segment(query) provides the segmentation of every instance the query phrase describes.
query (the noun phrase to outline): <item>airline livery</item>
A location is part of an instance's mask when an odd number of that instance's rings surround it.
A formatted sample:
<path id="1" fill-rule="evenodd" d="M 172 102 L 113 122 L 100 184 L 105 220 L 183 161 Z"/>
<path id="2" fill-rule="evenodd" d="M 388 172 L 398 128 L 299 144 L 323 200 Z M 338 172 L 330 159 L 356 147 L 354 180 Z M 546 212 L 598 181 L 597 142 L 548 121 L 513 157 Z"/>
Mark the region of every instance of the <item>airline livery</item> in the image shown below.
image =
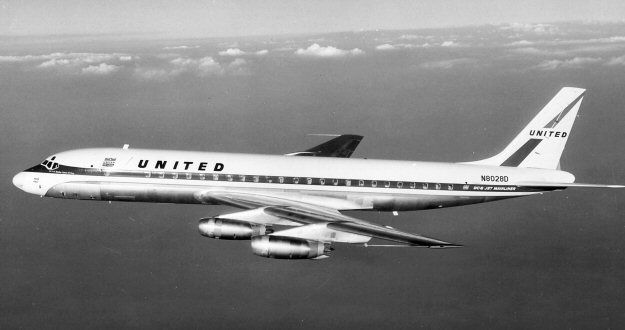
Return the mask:
<path id="1" fill-rule="evenodd" d="M 55 154 L 45 159 L 42 163 L 17 174 L 12 184 L 29 193 L 49 197 L 89 200 L 229 205 L 242 210 L 199 220 L 199 232 L 213 239 L 250 240 L 253 253 L 260 256 L 285 259 L 319 259 L 328 257 L 334 243 L 366 244 L 373 238 L 391 241 L 395 244 L 436 248 L 460 247 L 460 245 L 399 230 L 345 215 L 340 212 L 349 210 L 406 211 L 439 208 L 486 202 L 575 187 L 623 188 L 625 186 L 574 183 L 575 176 L 560 169 L 559 161 L 584 96 L 585 89 L 565 87 L 552 99 L 503 151 L 488 159 L 463 163 L 446 163 L 361 159 L 349 158 L 363 137 L 356 135 L 342 135 L 311 149 L 284 155 L 267 155 L 136 149 L 125 146 L 121 148 L 78 149 Z"/>

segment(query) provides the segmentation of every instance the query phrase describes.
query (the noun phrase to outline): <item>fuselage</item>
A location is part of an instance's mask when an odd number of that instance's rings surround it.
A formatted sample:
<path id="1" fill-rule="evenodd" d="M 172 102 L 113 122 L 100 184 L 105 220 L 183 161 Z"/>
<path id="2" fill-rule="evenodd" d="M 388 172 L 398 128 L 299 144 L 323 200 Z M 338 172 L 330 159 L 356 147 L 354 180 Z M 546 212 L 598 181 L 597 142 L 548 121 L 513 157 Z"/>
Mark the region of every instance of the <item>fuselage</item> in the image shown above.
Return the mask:
<path id="1" fill-rule="evenodd" d="M 65 151 L 49 157 L 40 164 L 21 172 L 14 177 L 13 183 L 26 192 L 43 196 L 72 199 L 180 203 L 203 203 L 197 196 L 205 191 L 243 191 L 325 205 L 340 210 L 371 210 L 394 211 L 415 210 L 471 204 L 539 193 L 562 188 L 549 187 L 549 182 L 574 182 L 574 176 L 567 172 L 555 170 L 467 164 L 343 158 L 286 156 L 165 150 L 98 148 Z M 522 182 L 545 182 L 545 187 L 523 186 Z"/>

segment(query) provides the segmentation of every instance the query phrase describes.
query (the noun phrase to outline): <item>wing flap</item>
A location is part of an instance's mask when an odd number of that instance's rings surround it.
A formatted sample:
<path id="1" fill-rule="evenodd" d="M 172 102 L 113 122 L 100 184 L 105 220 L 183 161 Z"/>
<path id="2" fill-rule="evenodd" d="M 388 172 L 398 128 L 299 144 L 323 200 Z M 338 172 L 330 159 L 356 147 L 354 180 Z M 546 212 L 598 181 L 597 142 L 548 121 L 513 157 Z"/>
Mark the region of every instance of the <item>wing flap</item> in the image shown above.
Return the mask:
<path id="1" fill-rule="evenodd" d="M 410 245 L 414 245 L 436 247 L 461 247 L 461 245 L 451 243 L 414 234 L 404 232 L 380 226 L 371 226 L 350 222 L 332 222 L 327 225 L 328 228 L 349 233 L 374 237 L 380 239 L 398 242 Z"/>

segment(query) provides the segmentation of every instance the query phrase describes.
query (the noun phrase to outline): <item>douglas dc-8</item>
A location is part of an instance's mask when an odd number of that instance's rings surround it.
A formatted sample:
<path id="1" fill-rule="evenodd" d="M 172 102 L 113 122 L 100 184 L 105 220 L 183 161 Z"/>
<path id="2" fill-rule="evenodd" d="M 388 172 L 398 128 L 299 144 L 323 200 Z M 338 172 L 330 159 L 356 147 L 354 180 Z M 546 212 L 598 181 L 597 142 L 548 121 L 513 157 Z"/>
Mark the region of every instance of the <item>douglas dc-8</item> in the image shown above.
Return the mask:
<path id="1" fill-rule="evenodd" d="M 362 137 L 355 135 L 343 135 L 308 150 L 284 155 L 268 155 L 137 149 L 127 147 L 83 149 L 60 152 L 45 159 L 42 163 L 17 174 L 12 184 L 29 193 L 49 197 L 90 200 L 201 204 L 220 204 L 242 209 L 236 212 L 200 219 L 199 233 L 210 238 L 236 240 L 250 240 L 253 253 L 260 256 L 283 259 L 320 259 L 327 258 L 335 243 L 367 244 L 373 238 L 392 241 L 388 246 L 412 246 L 436 248 L 460 247 L 461 245 L 402 231 L 349 216 L 340 212 L 349 210 L 404 211 L 440 208 L 493 201 L 574 187 L 621 188 L 625 186 L 574 183 L 575 176 L 560 169 L 560 159 L 585 93 L 585 89 L 564 87 L 501 152 L 490 158 L 473 162 L 450 163 L 362 159 L 349 158 Z"/>

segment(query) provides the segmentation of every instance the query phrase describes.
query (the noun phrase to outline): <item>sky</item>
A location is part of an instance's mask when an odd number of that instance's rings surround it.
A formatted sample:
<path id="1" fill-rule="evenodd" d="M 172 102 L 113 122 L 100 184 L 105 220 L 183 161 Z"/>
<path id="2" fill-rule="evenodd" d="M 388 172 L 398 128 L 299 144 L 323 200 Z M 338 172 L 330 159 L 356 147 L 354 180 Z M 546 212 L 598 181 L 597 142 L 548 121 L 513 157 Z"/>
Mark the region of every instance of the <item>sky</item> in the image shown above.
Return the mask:
<path id="1" fill-rule="evenodd" d="M 24 193 L 10 184 L 12 176 L 58 151 L 87 147 L 129 147 L 279 154 L 301 150 L 322 142 L 308 133 L 348 133 L 365 135 L 353 157 L 455 162 L 477 160 L 498 153 L 563 85 L 588 89 L 560 164 L 580 182 L 625 184 L 623 142 L 625 138 L 625 23 L 603 22 L 520 22 L 452 28 L 219 38 L 151 38 L 128 41 L 111 38 L 33 38 L 29 43 L 8 37 L 0 50 L 0 200 L 0 328 L 219 328 L 246 327 L 325 328 L 339 325 L 346 328 L 574 328 L 579 329 L 618 328 L 625 322 L 624 191 L 573 189 L 541 195 L 464 207 L 401 213 L 349 212 L 354 217 L 465 245 L 460 249 L 439 250 L 400 248 L 388 249 L 338 245 L 329 259 L 291 261 L 267 259 L 253 255 L 248 243 L 207 239 L 196 232 L 199 218 L 232 212 L 233 208 L 217 206 L 78 201 L 42 198 Z"/>
<path id="2" fill-rule="evenodd" d="M 513 0 L 483 0 L 467 1 L 459 0 L 425 1 L 398 0 L 394 1 L 348 0 L 296 1 L 280 0 L 258 1 L 250 0 L 216 1 L 192 0 L 183 2 L 155 0 L 119 1 L 0 0 L 0 34 L 5 36 L 114 34 L 121 38 L 137 34 L 179 37 L 213 37 L 313 33 L 386 29 L 409 29 L 506 23 L 514 22 L 525 23 L 564 21 L 622 21 L 625 16 L 625 2 L 617 0 L 596 1 L 542 0 L 517 1 Z"/>

